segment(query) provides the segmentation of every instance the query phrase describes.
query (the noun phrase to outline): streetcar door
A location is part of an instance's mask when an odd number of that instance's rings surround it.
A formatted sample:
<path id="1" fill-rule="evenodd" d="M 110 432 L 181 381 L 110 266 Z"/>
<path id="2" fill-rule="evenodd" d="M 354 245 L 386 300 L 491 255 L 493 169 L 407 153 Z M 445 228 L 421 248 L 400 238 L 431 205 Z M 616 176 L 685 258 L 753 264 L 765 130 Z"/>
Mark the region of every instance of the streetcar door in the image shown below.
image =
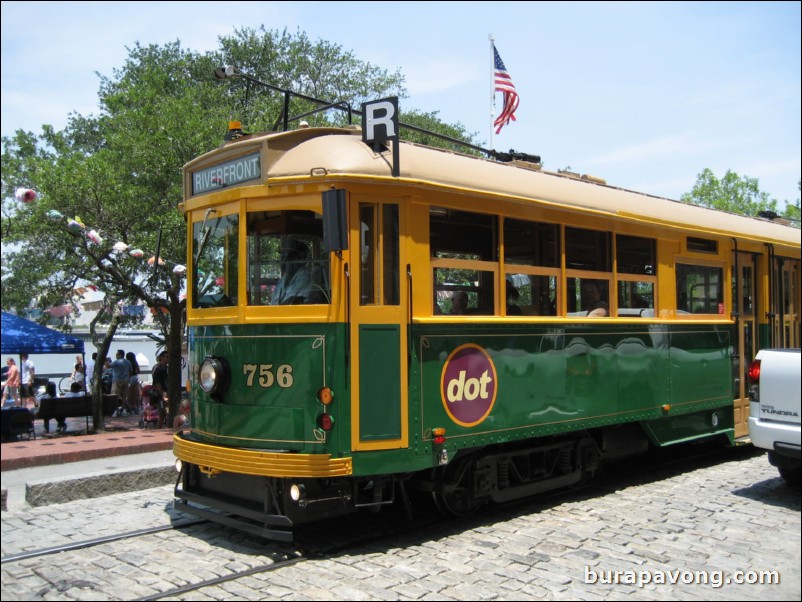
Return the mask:
<path id="1" fill-rule="evenodd" d="M 800 261 L 786 258 L 781 264 L 779 277 L 781 282 L 780 317 L 778 321 L 780 325 L 783 346 L 787 348 L 800 348 Z"/>
<path id="2" fill-rule="evenodd" d="M 774 256 L 770 262 L 770 307 L 768 312 L 771 328 L 771 340 L 766 346 L 782 348 L 795 348 L 800 346 L 800 260 Z"/>
<path id="3" fill-rule="evenodd" d="M 352 449 L 357 450 L 392 449 L 408 447 L 407 406 L 407 284 L 402 239 L 404 209 L 398 203 L 359 198 L 353 194 L 349 213 L 351 217 L 350 264 L 350 315 L 352 414 Z"/>
<path id="4" fill-rule="evenodd" d="M 738 274 L 734 283 L 734 293 L 739 315 L 737 322 L 737 348 L 734 358 L 734 431 L 735 438 L 748 436 L 749 405 L 748 392 L 749 383 L 747 374 L 749 365 L 754 358 L 757 351 L 755 292 L 755 263 L 753 255 L 739 252 L 737 262 Z"/>

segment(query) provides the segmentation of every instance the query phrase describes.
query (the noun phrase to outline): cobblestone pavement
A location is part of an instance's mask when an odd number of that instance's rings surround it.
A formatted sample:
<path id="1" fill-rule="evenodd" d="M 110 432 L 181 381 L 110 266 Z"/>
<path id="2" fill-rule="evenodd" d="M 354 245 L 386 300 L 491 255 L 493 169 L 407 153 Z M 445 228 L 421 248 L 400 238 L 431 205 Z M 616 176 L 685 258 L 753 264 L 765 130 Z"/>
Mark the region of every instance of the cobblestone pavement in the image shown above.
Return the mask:
<path id="1" fill-rule="evenodd" d="M 261 572 L 171 598 L 197 600 L 626 600 L 800 600 L 802 571 L 800 553 L 800 490 L 783 484 L 764 454 L 737 453 L 717 463 L 649 477 L 638 477 L 618 485 L 500 511 L 456 525 L 449 523 L 423 533 L 414 530 L 393 540 L 359 546 L 269 572 Z M 66 554 L 2 564 L 2 600 L 95 600 L 152 597 L 182 584 L 270 564 L 291 549 L 213 525 L 203 525 L 186 532 L 172 532 Z M 164 525 L 179 517 L 171 508 L 172 486 L 2 514 L 2 556 L 143 527 Z M 757 580 L 762 575 L 780 583 L 740 584 L 736 580 Z M 80 558 L 80 569 L 71 567 Z"/>

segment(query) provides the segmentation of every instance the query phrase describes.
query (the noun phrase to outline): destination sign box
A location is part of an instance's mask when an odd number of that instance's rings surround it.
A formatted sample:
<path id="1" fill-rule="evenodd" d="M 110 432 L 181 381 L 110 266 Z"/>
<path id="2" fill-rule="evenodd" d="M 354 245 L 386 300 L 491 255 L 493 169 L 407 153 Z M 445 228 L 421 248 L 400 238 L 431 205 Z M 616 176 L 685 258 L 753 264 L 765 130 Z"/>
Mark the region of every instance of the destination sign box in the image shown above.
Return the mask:
<path id="1" fill-rule="evenodd" d="M 192 194 L 195 195 L 219 189 L 238 184 L 261 177 L 260 152 L 255 152 L 208 168 L 202 169 L 192 174 Z"/>

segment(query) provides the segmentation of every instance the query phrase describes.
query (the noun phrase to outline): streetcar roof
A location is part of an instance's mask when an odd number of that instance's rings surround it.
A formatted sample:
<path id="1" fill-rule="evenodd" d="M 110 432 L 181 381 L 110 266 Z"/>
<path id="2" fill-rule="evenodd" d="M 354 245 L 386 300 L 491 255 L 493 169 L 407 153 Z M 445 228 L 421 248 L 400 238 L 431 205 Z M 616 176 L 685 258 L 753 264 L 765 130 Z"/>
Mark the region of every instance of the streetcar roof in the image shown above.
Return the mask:
<path id="1" fill-rule="evenodd" d="M 228 144 L 224 150 L 242 153 L 255 146 L 262 147 L 263 174 L 267 180 L 306 178 L 315 179 L 314 173 L 325 174 L 326 179 L 385 179 L 389 182 L 401 181 L 422 186 L 439 187 L 466 192 L 471 191 L 504 197 L 511 201 L 540 203 L 555 208 L 604 216 L 700 233 L 742 237 L 762 242 L 787 245 L 798 248 L 800 244 L 800 230 L 777 222 L 734 214 L 608 185 L 597 179 L 580 179 L 535 169 L 529 164 L 505 163 L 406 142 L 400 142 L 400 178 L 392 177 L 392 146 L 379 154 L 361 140 L 361 129 L 310 128 L 301 130 L 253 136 Z M 200 164 L 209 165 L 219 153 L 219 148 L 187 164 L 187 171 Z"/>

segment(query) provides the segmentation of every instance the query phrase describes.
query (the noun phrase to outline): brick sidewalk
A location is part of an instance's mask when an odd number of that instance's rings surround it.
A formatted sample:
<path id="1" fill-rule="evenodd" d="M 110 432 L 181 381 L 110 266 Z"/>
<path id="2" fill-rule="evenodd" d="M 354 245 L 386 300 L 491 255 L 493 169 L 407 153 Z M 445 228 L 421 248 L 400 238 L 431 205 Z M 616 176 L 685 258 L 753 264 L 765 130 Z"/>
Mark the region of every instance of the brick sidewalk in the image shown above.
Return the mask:
<path id="1" fill-rule="evenodd" d="M 102 458 L 126 454 L 144 453 L 170 449 L 172 445 L 173 433 L 171 429 L 143 429 L 139 427 L 139 415 L 125 417 L 105 417 L 106 433 L 87 433 L 85 418 L 67 418 L 67 431 L 59 434 L 55 430 L 55 421 L 51 421 L 51 433 L 45 433 L 41 419 L 35 421 L 35 429 L 36 439 L 6 442 L 2 443 L 2 458 L 0 462 L 0 470 L 3 471 Z M 91 430 L 92 424 L 91 417 L 88 424 Z"/>

